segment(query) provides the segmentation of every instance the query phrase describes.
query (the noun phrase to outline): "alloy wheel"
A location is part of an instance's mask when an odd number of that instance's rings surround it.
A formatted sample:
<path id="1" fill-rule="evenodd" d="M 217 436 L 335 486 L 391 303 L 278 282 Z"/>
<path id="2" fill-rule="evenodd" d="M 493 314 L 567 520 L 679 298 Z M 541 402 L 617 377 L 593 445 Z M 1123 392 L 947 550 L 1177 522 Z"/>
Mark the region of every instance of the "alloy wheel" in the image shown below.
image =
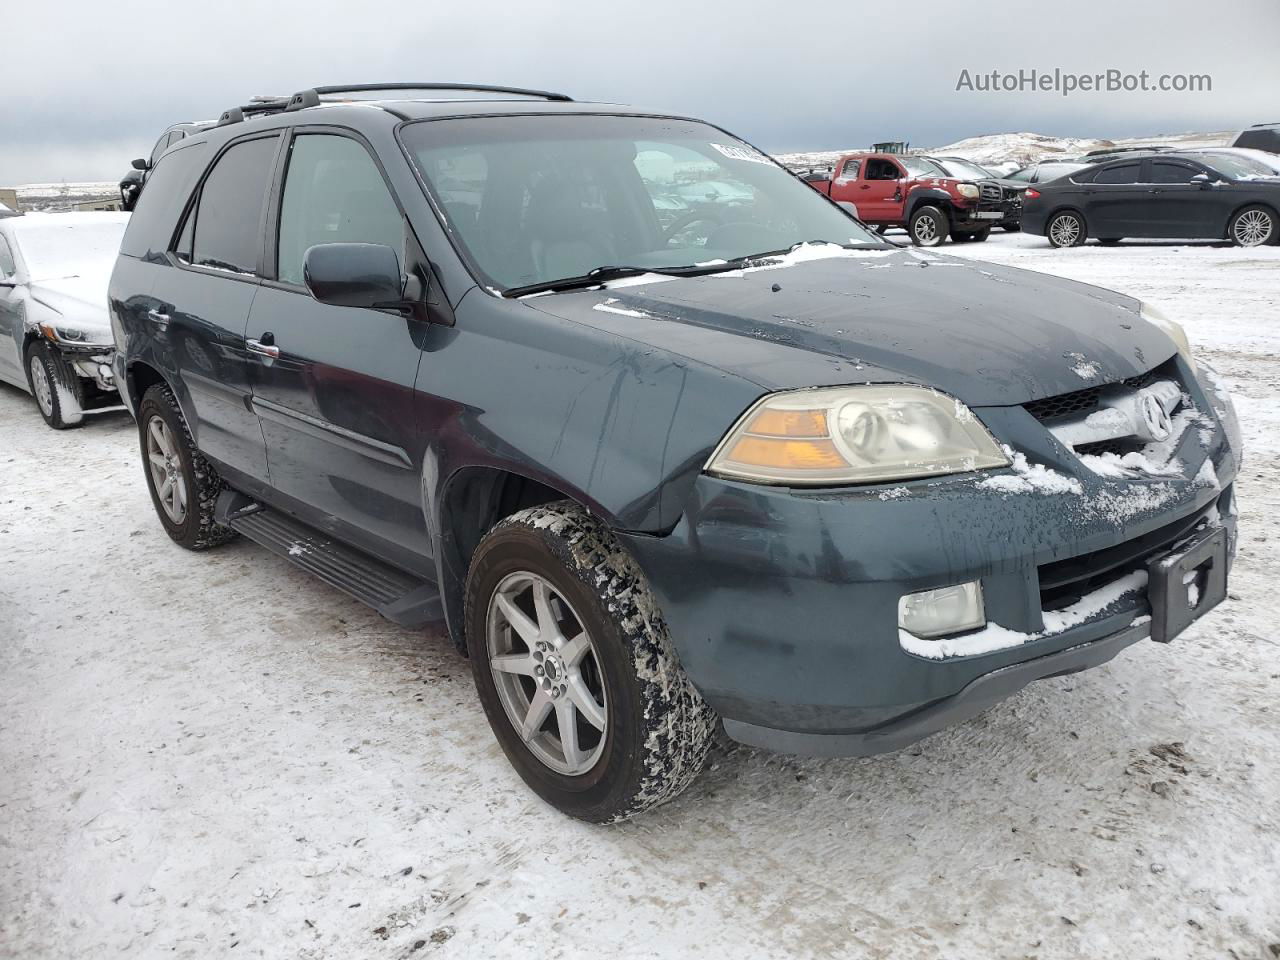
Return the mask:
<path id="1" fill-rule="evenodd" d="M 533 572 L 519 571 L 504 578 L 491 596 L 486 619 L 486 647 L 492 676 L 506 715 L 528 749 L 542 764 L 563 775 L 578 776 L 592 770 L 604 750 L 609 719 L 609 707 L 601 662 L 584 622 L 551 583 Z"/>
<path id="2" fill-rule="evenodd" d="M 917 218 L 914 230 L 916 239 L 923 245 L 933 242 L 938 237 L 938 227 L 937 223 L 933 217 L 928 215 Z"/>
<path id="3" fill-rule="evenodd" d="M 181 524 L 186 517 L 188 499 L 186 486 L 176 442 L 171 429 L 162 418 L 153 415 L 148 423 L 146 432 L 148 465 L 155 490 L 162 509 L 173 524 Z"/>
<path id="4" fill-rule="evenodd" d="M 1078 241 L 1081 231 L 1081 225 L 1078 219 L 1071 215 L 1063 215 L 1055 218 L 1050 228 L 1051 238 L 1056 245 L 1064 247 L 1073 245 Z"/>
<path id="5" fill-rule="evenodd" d="M 1265 242 L 1271 235 L 1273 229 L 1272 218 L 1263 210 L 1254 209 L 1246 211 L 1237 218 L 1233 227 L 1233 237 L 1240 246 L 1256 246 Z"/>
<path id="6" fill-rule="evenodd" d="M 47 367 L 41 358 L 37 355 L 31 355 L 29 363 L 29 368 L 32 385 L 39 408 L 46 417 L 52 418 L 54 413 L 53 400 L 53 390 Z"/>

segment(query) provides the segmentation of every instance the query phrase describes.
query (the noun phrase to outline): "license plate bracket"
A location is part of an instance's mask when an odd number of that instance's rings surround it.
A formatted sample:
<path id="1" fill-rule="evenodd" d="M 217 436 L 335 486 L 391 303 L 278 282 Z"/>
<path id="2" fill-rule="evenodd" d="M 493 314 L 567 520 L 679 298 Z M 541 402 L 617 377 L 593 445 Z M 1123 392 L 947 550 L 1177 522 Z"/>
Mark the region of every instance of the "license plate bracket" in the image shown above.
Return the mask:
<path id="1" fill-rule="evenodd" d="M 1148 596 L 1152 612 L 1151 637 L 1157 642 L 1168 643 L 1188 626 L 1223 600 L 1226 596 L 1228 542 L 1226 529 L 1219 527 L 1189 544 L 1185 544 L 1148 562 Z M 1194 593 L 1195 603 L 1190 603 Z"/>

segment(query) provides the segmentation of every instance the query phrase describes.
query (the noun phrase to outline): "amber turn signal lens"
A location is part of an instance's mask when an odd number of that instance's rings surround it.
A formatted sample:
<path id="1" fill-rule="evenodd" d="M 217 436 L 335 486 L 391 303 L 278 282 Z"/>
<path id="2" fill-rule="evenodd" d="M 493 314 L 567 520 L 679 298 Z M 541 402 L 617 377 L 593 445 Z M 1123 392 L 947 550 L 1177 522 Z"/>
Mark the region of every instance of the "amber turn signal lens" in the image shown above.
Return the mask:
<path id="1" fill-rule="evenodd" d="M 847 462 L 838 452 L 833 442 L 828 439 L 798 440 L 748 435 L 736 441 L 728 455 L 728 459 L 741 464 L 758 467 L 781 468 L 808 470 L 847 467 Z"/>
<path id="2" fill-rule="evenodd" d="M 765 408 L 759 411 L 746 428 L 748 433 L 776 437 L 807 438 L 825 438 L 829 436 L 826 413 L 824 410 L 785 410 Z"/>

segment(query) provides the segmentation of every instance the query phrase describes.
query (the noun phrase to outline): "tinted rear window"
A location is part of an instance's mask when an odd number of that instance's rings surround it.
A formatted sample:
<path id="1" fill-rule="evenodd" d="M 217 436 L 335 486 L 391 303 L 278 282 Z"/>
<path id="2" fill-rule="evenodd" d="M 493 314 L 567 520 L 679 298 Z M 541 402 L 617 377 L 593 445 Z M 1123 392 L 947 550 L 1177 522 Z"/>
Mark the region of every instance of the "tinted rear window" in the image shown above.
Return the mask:
<path id="1" fill-rule="evenodd" d="M 196 213 L 192 262 L 197 265 L 249 274 L 257 272 L 262 243 L 261 230 L 267 187 L 270 181 L 279 138 L 272 135 L 235 144 L 219 158 L 203 185 Z"/>
<path id="2" fill-rule="evenodd" d="M 208 153 L 206 143 L 200 142 L 181 147 L 166 153 L 151 172 L 137 206 L 132 215 L 121 246 L 121 254 L 133 257 L 163 256 L 185 202 L 204 168 Z"/>
<path id="3" fill-rule="evenodd" d="M 1128 163 L 1102 169 L 1094 177 L 1093 182 L 1097 184 L 1130 184 L 1138 182 L 1138 178 L 1140 167 L 1140 163 Z"/>

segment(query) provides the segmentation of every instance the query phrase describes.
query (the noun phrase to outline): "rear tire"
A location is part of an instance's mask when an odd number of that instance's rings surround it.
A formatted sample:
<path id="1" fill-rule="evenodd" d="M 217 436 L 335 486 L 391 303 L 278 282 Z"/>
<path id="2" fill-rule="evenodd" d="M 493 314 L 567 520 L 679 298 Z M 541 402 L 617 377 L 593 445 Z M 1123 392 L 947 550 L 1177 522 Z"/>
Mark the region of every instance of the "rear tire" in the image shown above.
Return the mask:
<path id="1" fill-rule="evenodd" d="M 911 216 L 908 227 L 913 244 L 924 247 L 935 247 L 945 242 L 950 232 L 950 225 L 946 213 L 938 207 L 931 205 L 926 205 L 917 209 Z"/>
<path id="2" fill-rule="evenodd" d="M 188 550 L 201 550 L 218 545 L 235 537 L 235 531 L 214 522 L 214 510 L 217 498 L 225 486 L 214 469 L 196 448 L 174 395 L 167 385 L 157 384 L 147 390 L 138 408 L 137 420 L 144 473 L 157 515 L 170 538 Z"/>
<path id="3" fill-rule="evenodd" d="M 493 732 L 512 765 L 532 790 L 562 813 L 590 822 L 618 822 L 673 798 L 686 788 L 701 770 L 714 735 L 716 716 L 684 674 L 643 573 L 605 526 L 577 504 L 563 501 L 522 510 L 497 524 L 478 546 L 467 575 L 465 615 L 467 647 L 479 696 Z M 572 730 L 568 744 L 562 731 Z"/>
<path id="4" fill-rule="evenodd" d="M 1052 216 L 1046 226 L 1045 234 L 1051 245 L 1057 248 L 1076 247 L 1083 245 L 1087 238 L 1087 228 L 1082 215 L 1074 211 L 1062 211 Z"/>
<path id="5" fill-rule="evenodd" d="M 52 350 L 44 340 L 33 340 L 26 351 L 25 363 L 29 387 L 39 410 L 47 425 L 56 430 L 68 429 L 82 425 L 84 418 L 82 407 L 83 398 L 80 379 L 65 361 Z"/>
<path id="6" fill-rule="evenodd" d="M 1227 237 L 1233 244 L 1243 247 L 1253 247 L 1276 243 L 1279 230 L 1276 213 L 1267 207 L 1259 205 L 1252 205 L 1237 212 L 1231 219 L 1228 226 Z"/>

